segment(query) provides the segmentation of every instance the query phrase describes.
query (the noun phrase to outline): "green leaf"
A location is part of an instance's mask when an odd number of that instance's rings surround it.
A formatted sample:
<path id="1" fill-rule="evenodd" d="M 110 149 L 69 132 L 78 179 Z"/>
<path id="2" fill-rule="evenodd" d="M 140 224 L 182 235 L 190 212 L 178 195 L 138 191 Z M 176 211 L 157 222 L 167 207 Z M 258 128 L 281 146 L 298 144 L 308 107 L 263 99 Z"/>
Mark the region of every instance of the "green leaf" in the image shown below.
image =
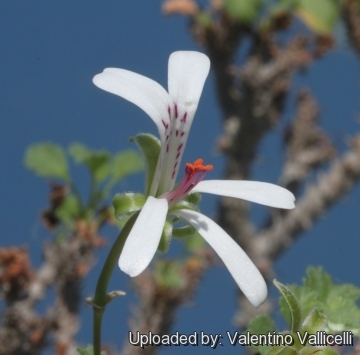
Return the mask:
<path id="1" fill-rule="evenodd" d="M 340 355 L 336 351 L 328 347 L 322 347 L 308 346 L 306 347 L 305 347 L 299 352 L 300 354 L 301 355 Z"/>
<path id="2" fill-rule="evenodd" d="M 144 165 L 143 161 L 140 156 L 136 151 L 132 150 L 125 150 L 127 151 L 120 152 L 115 155 L 112 161 L 111 177 L 112 181 L 118 181 L 131 174 L 140 172 L 144 170 Z"/>
<path id="3" fill-rule="evenodd" d="M 232 17 L 241 22 L 249 24 L 253 22 L 257 17 L 261 9 L 262 5 L 262 0 L 225 0 L 224 5 L 225 5 L 225 9 L 228 15 Z"/>
<path id="4" fill-rule="evenodd" d="M 62 204 L 58 208 L 56 211 L 56 216 L 67 225 L 70 227 L 73 225 L 75 219 L 80 216 L 82 210 L 81 208 L 81 204 L 77 197 L 72 194 L 68 194 L 65 198 Z"/>
<path id="5" fill-rule="evenodd" d="M 122 219 L 127 217 L 131 214 L 141 209 L 145 203 L 146 199 L 145 195 L 137 193 L 124 193 L 122 194 L 116 194 L 114 197 L 112 202 L 114 207 L 114 214 L 117 219 Z"/>
<path id="6" fill-rule="evenodd" d="M 280 292 L 282 296 L 282 298 L 285 302 L 280 303 L 281 307 L 281 311 L 285 319 L 289 322 L 291 331 L 294 333 L 300 329 L 302 314 L 300 304 L 294 293 L 287 287 L 279 282 L 275 280 L 273 282 L 274 284 Z M 284 311 L 284 303 L 289 311 L 284 314 L 283 309 Z"/>
<path id="7" fill-rule="evenodd" d="M 347 330 L 352 331 L 355 335 L 360 336 L 360 309 L 356 302 L 360 299 L 360 288 L 350 284 L 334 285 L 330 275 L 325 272 L 321 267 L 309 267 L 307 271 L 307 276 L 303 281 L 303 286 L 289 285 L 289 287 L 298 298 L 302 308 L 303 314 L 309 314 L 312 310 L 315 307 L 327 317 L 327 325 L 325 331 L 329 333 L 337 334 Z"/>
<path id="8" fill-rule="evenodd" d="M 184 284 L 184 280 L 182 276 L 182 269 L 181 264 L 177 261 L 161 260 L 157 260 L 155 264 L 155 268 L 154 273 L 156 282 L 161 286 L 167 288 L 176 289 L 181 288 Z"/>
<path id="9" fill-rule="evenodd" d="M 303 281 L 304 285 L 307 289 L 316 291 L 317 297 L 324 300 L 326 299 L 333 285 L 332 280 L 330 275 L 325 272 L 322 268 L 309 267 L 307 270 L 307 277 Z"/>
<path id="10" fill-rule="evenodd" d="M 74 159 L 75 163 L 80 164 L 86 162 L 86 161 L 92 153 L 93 152 L 84 145 L 80 143 L 73 143 L 69 146 L 68 151 L 70 156 Z"/>
<path id="11" fill-rule="evenodd" d="M 159 139 L 154 136 L 150 134 L 140 134 L 130 139 L 130 140 L 136 143 L 140 150 L 143 156 L 146 166 L 146 181 L 145 192 L 148 197 L 152 183 L 156 170 L 156 168 L 160 153 L 161 149 L 161 145 Z"/>
<path id="12" fill-rule="evenodd" d="M 104 180 L 108 176 L 109 172 L 109 168 L 110 154 L 105 150 L 101 150 L 97 151 L 87 148 L 84 144 L 78 143 L 72 143 L 68 149 L 69 153 L 77 164 L 85 164 L 90 171 L 95 182 L 98 183 Z"/>
<path id="13" fill-rule="evenodd" d="M 275 1 L 273 4 L 274 6 L 272 7 L 276 8 L 277 6 L 281 6 L 282 8 L 289 9 L 293 8 L 297 6 L 301 0 L 280 0 L 280 2 Z"/>
<path id="14" fill-rule="evenodd" d="M 255 316 L 253 319 L 251 319 L 248 325 L 247 331 L 249 331 L 249 333 L 258 335 L 262 334 L 266 334 L 269 332 L 275 331 L 276 330 L 274 321 L 272 320 L 270 316 L 265 314 Z"/>
<path id="15" fill-rule="evenodd" d="M 338 355 L 340 354 L 336 351 L 328 347 L 320 349 L 320 351 L 315 354 L 317 355 Z"/>
<path id="16" fill-rule="evenodd" d="M 325 330 L 326 328 L 327 320 L 325 315 L 316 308 L 314 308 L 308 315 L 303 322 L 302 327 L 302 333 L 307 332 L 310 334 L 316 334 L 316 332 Z"/>
<path id="17" fill-rule="evenodd" d="M 205 241 L 203 237 L 196 231 L 193 235 L 188 236 L 185 240 L 185 244 L 187 248 L 190 252 L 195 253 L 199 251 L 204 248 L 205 244 Z"/>
<path id="18" fill-rule="evenodd" d="M 264 315 L 259 315 L 253 318 L 249 323 L 247 330 L 250 334 L 254 334 L 258 335 L 267 334 L 271 332 L 275 331 L 275 324 L 271 318 L 267 315 L 263 314 Z M 271 348 L 271 346 L 261 345 L 257 346 L 251 346 L 256 349 L 256 351 L 260 353 L 260 355 L 267 355 Z"/>
<path id="19" fill-rule="evenodd" d="M 87 162 L 87 164 L 90 170 L 93 174 L 94 180 L 98 183 L 106 179 L 109 173 L 109 168 L 110 154 L 107 152 L 103 151 L 99 151 L 92 154 L 92 155 Z"/>
<path id="20" fill-rule="evenodd" d="M 49 142 L 43 143 L 37 143 L 32 145 L 28 147 L 25 153 L 24 162 L 25 166 L 39 176 L 44 177 L 61 178 L 59 179 L 69 180 L 68 168 L 67 159 L 64 151 L 61 146 Z"/>
<path id="21" fill-rule="evenodd" d="M 340 9 L 339 4 L 339 0 L 299 0 L 296 9 L 295 7 L 295 12 L 308 27 L 315 32 L 319 34 L 330 34 L 333 30 L 336 23 L 339 17 Z"/>
<path id="22" fill-rule="evenodd" d="M 298 353 L 295 349 L 289 346 L 281 346 L 277 347 L 273 347 L 269 352 L 268 355 L 297 355 Z"/>
<path id="23" fill-rule="evenodd" d="M 196 15 L 195 19 L 197 24 L 204 28 L 208 28 L 212 25 L 213 21 L 211 14 L 210 14 L 206 12 L 200 12 L 200 13 Z"/>

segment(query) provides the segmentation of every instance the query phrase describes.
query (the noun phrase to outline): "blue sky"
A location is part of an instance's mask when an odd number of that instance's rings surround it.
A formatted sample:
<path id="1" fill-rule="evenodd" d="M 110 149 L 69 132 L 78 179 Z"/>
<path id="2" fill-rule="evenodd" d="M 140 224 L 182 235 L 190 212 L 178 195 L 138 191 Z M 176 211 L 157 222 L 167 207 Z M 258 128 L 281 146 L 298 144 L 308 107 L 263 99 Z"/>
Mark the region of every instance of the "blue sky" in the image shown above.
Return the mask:
<path id="1" fill-rule="evenodd" d="M 104 148 L 112 152 L 132 147 L 127 138 L 139 132 L 156 132 L 154 125 L 144 113 L 126 101 L 98 89 L 92 83 L 92 77 L 107 67 L 122 67 L 151 77 L 166 87 L 168 55 L 175 50 L 201 50 L 188 34 L 186 19 L 179 17 L 165 18 L 160 12 L 161 1 L 126 0 L 101 2 L 19 1 L 0 1 L 0 110 L 1 214 L 0 234 L 1 246 L 28 245 L 35 267 L 41 262 L 41 243 L 51 239 L 39 221 L 39 213 L 47 204 L 48 187 L 45 181 L 35 176 L 24 168 L 22 162 L 26 147 L 37 141 L 53 141 L 65 147 L 76 140 L 96 149 Z M 276 183 L 279 172 L 281 152 L 281 133 L 286 121 L 290 119 L 296 91 L 303 85 L 309 86 L 321 105 L 322 112 L 321 121 L 340 152 L 344 151 L 347 137 L 359 131 L 359 87 L 360 79 L 359 60 L 343 44 L 325 58 L 312 65 L 308 71 L 296 77 L 289 105 L 282 122 L 263 142 L 254 170 L 255 179 Z M 333 276 L 337 282 L 352 282 L 360 286 L 360 281 L 356 271 L 360 265 L 358 256 L 360 231 L 358 216 L 360 208 L 360 190 L 358 186 L 350 196 L 346 197 L 297 241 L 295 246 L 283 254 L 275 266 L 276 276 L 283 283 L 300 282 L 308 264 L 323 265 Z M 234 283 L 225 268 L 215 267 L 206 276 L 194 299 L 182 308 L 173 330 L 185 333 L 196 331 L 225 334 L 226 330 L 235 330 L 232 320 L 236 298 Z M 204 89 L 183 161 L 192 161 L 200 156 L 216 167 L 211 178 L 220 177 L 223 169 L 223 158 L 215 151 L 215 140 L 221 132 L 220 112 L 216 104 L 213 79 L 211 73 Z M 136 300 L 130 288 L 128 277 L 116 269 L 110 289 L 121 289 L 129 292 L 128 297 L 112 302 L 105 318 L 106 323 L 104 341 L 119 347 L 126 336 L 128 315 Z M 97 263 L 84 284 L 85 296 L 91 295 L 106 252 L 102 249 L 97 255 Z M 83 326 L 78 338 L 81 343 L 91 342 L 91 310 L 83 307 Z M 139 178 L 123 182 L 118 190 L 142 190 L 142 182 Z M 206 197 L 203 210 L 210 216 L 216 216 L 216 198 Z M 74 172 L 82 191 L 86 191 L 88 181 L 84 172 L 74 168 Z M 161 354 L 181 354 L 182 348 L 163 348 Z M 190 348 L 193 353 L 206 354 L 214 351 L 206 347 Z M 259 221 L 266 209 L 254 206 L 254 218 Z M 110 242 L 116 235 L 116 231 L 110 228 L 103 232 Z M 226 346 L 224 341 L 224 350 L 231 354 L 238 353 L 239 348 Z M 172 249 L 176 250 L 176 243 L 172 243 Z"/>

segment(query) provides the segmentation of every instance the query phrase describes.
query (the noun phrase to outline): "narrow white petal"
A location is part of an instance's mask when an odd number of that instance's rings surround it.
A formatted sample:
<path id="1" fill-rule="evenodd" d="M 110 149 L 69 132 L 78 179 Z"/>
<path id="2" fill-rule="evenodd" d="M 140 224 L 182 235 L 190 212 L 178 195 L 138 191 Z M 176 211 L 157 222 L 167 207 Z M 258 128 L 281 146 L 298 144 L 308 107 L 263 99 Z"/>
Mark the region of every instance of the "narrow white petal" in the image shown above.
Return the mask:
<path id="1" fill-rule="evenodd" d="M 140 213 L 126 241 L 122 252 L 119 259 L 119 266 L 121 270 L 133 277 L 139 275 L 150 263 L 158 247 L 168 210 L 168 204 L 166 199 L 159 199 L 149 196 Z"/>
<path id="2" fill-rule="evenodd" d="M 267 286 L 261 274 L 251 260 L 241 248 L 224 230 L 208 217 L 197 212 L 188 210 L 178 210 L 175 214 L 188 221 L 203 237 L 217 253 L 224 263 L 242 291 L 252 304 L 256 307 L 263 303 L 267 296 Z"/>
<path id="3" fill-rule="evenodd" d="M 294 195 L 286 189 L 277 185 L 263 182 L 251 181 L 221 180 L 204 180 L 194 187 L 193 192 L 208 193 L 224 196 L 238 198 L 265 205 L 285 209 L 291 209 L 295 207 L 294 203 L 295 199 Z"/>
<path id="4" fill-rule="evenodd" d="M 107 68 L 101 73 L 97 75 L 93 78 L 93 83 L 100 88 L 104 90 L 119 96 L 133 103 L 147 113 L 155 123 L 159 130 L 160 136 L 163 137 L 165 128 L 164 123 L 168 124 L 169 120 L 168 111 L 168 107 L 170 103 L 170 99 L 169 95 L 163 87 L 153 80 L 139 74 L 127 70 L 115 68 Z"/>
<path id="5" fill-rule="evenodd" d="M 169 59 L 168 68 L 168 91 L 173 100 L 181 106 L 184 105 L 184 108 L 189 114 L 191 116 L 195 113 L 203 88 L 206 79 L 210 68 L 210 61 L 208 57 L 200 52 L 186 51 L 179 51 L 171 54 Z M 188 117 L 191 122 L 192 117 Z"/>

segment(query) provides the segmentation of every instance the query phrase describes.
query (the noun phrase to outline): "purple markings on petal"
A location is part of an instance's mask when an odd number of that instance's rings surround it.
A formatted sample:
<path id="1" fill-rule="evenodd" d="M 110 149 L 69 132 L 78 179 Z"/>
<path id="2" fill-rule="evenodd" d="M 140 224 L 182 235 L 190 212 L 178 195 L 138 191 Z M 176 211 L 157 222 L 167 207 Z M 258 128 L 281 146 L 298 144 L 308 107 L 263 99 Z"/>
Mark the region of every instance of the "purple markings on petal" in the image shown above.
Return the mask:
<path id="1" fill-rule="evenodd" d="M 177 150 L 180 151 L 183 145 L 183 143 L 182 143 L 178 146 Z"/>
<path id="2" fill-rule="evenodd" d="M 178 116 L 178 110 L 176 102 L 174 105 L 175 115 L 175 120 Z"/>
<path id="3" fill-rule="evenodd" d="M 167 108 L 167 109 L 170 120 L 171 118 L 171 109 L 169 105 Z"/>
<path id="4" fill-rule="evenodd" d="M 168 141 L 170 135 L 168 134 L 166 137 L 166 141 Z"/>
<path id="5" fill-rule="evenodd" d="M 176 160 L 179 158 L 180 154 L 180 152 L 178 152 L 175 159 Z"/>
<path id="6" fill-rule="evenodd" d="M 187 116 L 187 112 L 186 111 L 182 119 L 181 118 L 181 122 L 185 123 L 186 121 Z"/>
<path id="7" fill-rule="evenodd" d="M 176 138 L 178 136 L 179 132 L 180 131 L 176 130 Z"/>
<path id="8" fill-rule="evenodd" d="M 166 147 L 166 152 L 169 152 L 169 144 L 167 144 Z"/>
<path id="9" fill-rule="evenodd" d="M 174 179 L 175 173 L 175 169 L 172 174 L 172 179 Z"/>
<path id="10" fill-rule="evenodd" d="M 181 137 L 184 136 L 185 133 L 183 132 L 181 132 Z"/>
<path id="11" fill-rule="evenodd" d="M 168 124 L 164 122 L 166 121 L 162 120 L 163 125 L 165 128 L 166 130 L 168 128 L 169 124 Z"/>

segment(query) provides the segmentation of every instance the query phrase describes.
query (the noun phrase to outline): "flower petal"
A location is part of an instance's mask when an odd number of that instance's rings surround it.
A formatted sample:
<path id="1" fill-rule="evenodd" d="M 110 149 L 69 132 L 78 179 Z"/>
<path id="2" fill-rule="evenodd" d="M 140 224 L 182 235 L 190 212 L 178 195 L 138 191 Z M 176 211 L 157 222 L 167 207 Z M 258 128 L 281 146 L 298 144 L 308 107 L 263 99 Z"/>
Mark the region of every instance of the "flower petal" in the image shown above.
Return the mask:
<path id="1" fill-rule="evenodd" d="M 188 221 L 203 237 L 217 253 L 224 263 L 242 291 L 252 304 L 256 307 L 263 303 L 267 296 L 267 287 L 263 277 L 254 264 L 241 248 L 224 230 L 208 217 L 196 211 L 184 210 L 179 210 L 173 213 Z"/>
<path id="2" fill-rule="evenodd" d="M 210 66 L 210 62 L 207 56 L 199 52 L 183 51 L 171 53 L 169 60 L 168 69 L 168 84 L 169 94 L 172 100 L 169 111 L 169 115 L 171 118 L 171 124 L 167 132 L 165 141 L 163 154 L 161 158 L 162 162 L 162 172 L 160 178 L 158 189 L 158 195 L 170 191 L 174 186 L 180 165 L 182 156 L 184 152 L 188 136 L 206 78 L 208 74 Z"/>
<path id="3" fill-rule="evenodd" d="M 165 221 L 168 209 L 168 204 L 166 199 L 159 199 L 149 196 L 140 213 L 126 241 L 122 252 L 119 259 L 119 266 L 121 270 L 133 277 L 139 275 L 150 263 L 158 247 Z"/>
<path id="4" fill-rule="evenodd" d="M 100 88 L 104 90 L 119 96 L 135 104 L 136 105 L 148 114 L 158 127 L 161 138 L 164 136 L 165 126 L 169 122 L 168 107 L 170 103 L 170 97 L 163 87 L 153 80 L 139 74 L 127 70 L 115 68 L 107 68 L 101 73 L 96 75 L 93 79 L 93 83 Z"/>
<path id="5" fill-rule="evenodd" d="M 185 109 L 188 113 L 192 112 L 195 113 L 202 91 L 206 79 L 210 68 L 210 61 L 208 57 L 200 52 L 190 51 L 179 51 L 171 54 L 169 58 L 168 69 L 168 90 L 172 99 L 179 104 L 185 105 Z M 187 117 L 192 120 L 192 118 Z"/>
<path id="6" fill-rule="evenodd" d="M 286 189 L 277 185 L 263 182 L 251 181 L 221 180 L 205 180 L 197 184 L 192 191 L 193 192 L 211 193 L 212 194 L 230 197 L 238 198 L 261 204 L 273 207 L 287 209 L 291 209 L 295 207 L 294 203 L 295 199 L 294 195 Z"/>

